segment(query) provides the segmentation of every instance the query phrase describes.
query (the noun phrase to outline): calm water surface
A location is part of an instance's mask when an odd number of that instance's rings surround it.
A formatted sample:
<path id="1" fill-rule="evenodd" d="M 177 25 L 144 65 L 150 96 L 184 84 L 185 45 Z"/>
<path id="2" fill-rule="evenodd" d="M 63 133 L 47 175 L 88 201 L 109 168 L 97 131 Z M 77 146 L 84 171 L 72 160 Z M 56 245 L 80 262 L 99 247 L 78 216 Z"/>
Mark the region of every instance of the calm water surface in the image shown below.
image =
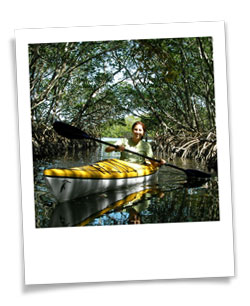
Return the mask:
<path id="1" fill-rule="evenodd" d="M 57 202 L 46 187 L 43 176 L 43 170 L 47 168 L 62 167 L 70 167 L 88 164 L 107 158 L 115 157 L 119 157 L 119 153 L 107 154 L 101 148 L 94 151 L 86 151 L 76 156 L 64 156 L 60 158 L 42 160 L 34 162 L 34 174 L 35 188 L 34 192 L 35 202 L 36 228 L 50 227 L 83 226 L 117 225 L 128 224 L 169 223 L 177 222 L 218 221 L 219 217 L 218 182 L 216 176 L 212 177 L 209 181 L 203 181 L 187 182 L 185 175 L 182 171 L 177 171 L 165 166 L 161 167 L 158 177 L 158 182 L 145 186 L 134 186 L 128 189 L 123 189 L 90 196 L 62 203 Z M 184 168 L 192 168 L 204 170 L 200 165 L 190 161 L 184 161 L 176 160 L 170 162 Z"/>

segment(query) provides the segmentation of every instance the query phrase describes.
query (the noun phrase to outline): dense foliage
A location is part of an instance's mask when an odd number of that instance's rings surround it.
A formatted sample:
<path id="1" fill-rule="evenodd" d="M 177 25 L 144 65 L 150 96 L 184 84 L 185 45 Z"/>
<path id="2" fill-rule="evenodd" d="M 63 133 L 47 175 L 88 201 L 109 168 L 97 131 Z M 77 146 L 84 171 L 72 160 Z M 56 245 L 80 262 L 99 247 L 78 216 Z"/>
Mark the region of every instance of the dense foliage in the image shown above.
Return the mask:
<path id="1" fill-rule="evenodd" d="M 62 120 L 79 127 L 96 136 L 123 136 L 127 129 L 128 116 L 138 117 L 147 124 L 150 135 L 154 137 L 163 152 L 183 156 L 216 161 L 216 136 L 212 38 L 208 37 L 193 38 L 159 39 L 116 41 L 77 42 L 46 44 L 29 44 L 31 115 L 35 151 L 39 156 L 47 142 L 57 141 L 51 127 L 55 120 Z"/>

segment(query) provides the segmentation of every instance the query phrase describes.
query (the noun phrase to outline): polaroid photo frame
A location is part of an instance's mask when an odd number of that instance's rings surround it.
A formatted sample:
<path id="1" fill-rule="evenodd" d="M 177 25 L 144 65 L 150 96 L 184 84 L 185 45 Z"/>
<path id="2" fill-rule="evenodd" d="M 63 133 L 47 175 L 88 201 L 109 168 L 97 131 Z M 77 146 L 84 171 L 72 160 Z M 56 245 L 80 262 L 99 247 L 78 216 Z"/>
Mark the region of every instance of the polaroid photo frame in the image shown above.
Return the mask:
<path id="1" fill-rule="evenodd" d="M 77 27 L 67 28 L 24 29 L 16 30 L 16 49 L 20 150 L 24 251 L 25 285 L 40 284 L 86 282 L 121 281 L 213 277 L 229 277 L 234 275 L 233 233 L 230 170 L 229 132 L 228 123 L 226 64 L 225 35 L 224 22 L 206 22 L 130 25 Z M 213 39 L 216 116 L 218 152 L 219 197 L 220 205 L 220 222 L 199 222 L 160 224 L 133 226 L 115 226 L 54 228 L 35 228 L 35 221 L 32 142 L 31 134 L 29 67 L 28 45 L 36 43 L 47 43 L 89 41 L 118 40 L 160 38 L 204 37 L 210 35 Z"/>

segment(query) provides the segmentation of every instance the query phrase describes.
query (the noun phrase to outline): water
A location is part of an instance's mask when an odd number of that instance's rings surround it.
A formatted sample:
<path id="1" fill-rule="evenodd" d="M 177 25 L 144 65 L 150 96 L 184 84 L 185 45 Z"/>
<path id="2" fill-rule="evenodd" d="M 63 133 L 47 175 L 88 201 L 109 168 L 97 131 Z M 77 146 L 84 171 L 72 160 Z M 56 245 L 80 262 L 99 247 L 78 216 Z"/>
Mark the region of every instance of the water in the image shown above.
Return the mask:
<path id="1" fill-rule="evenodd" d="M 147 186 L 134 186 L 129 189 L 125 189 L 107 192 L 102 194 L 94 195 L 63 203 L 58 203 L 50 193 L 45 184 L 43 176 L 43 170 L 47 168 L 56 167 L 70 167 L 93 163 L 98 160 L 113 157 L 119 157 L 119 153 L 106 154 L 102 148 L 92 151 L 86 151 L 74 157 L 70 156 L 64 156 L 60 158 L 52 159 L 46 159 L 34 162 L 34 174 L 35 188 L 34 192 L 35 202 L 36 228 L 75 226 L 89 226 L 112 225 L 168 223 L 179 222 L 194 222 L 215 221 L 219 220 L 218 182 L 216 175 L 207 181 L 197 180 L 193 182 L 187 182 L 185 174 L 181 171 L 177 171 L 165 166 L 161 167 L 158 177 L 158 182 Z M 171 163 L 183 168 L 194 168 L 203 170 L 201 166 L 191 161 L 184 161 L 176 160 Z"/>

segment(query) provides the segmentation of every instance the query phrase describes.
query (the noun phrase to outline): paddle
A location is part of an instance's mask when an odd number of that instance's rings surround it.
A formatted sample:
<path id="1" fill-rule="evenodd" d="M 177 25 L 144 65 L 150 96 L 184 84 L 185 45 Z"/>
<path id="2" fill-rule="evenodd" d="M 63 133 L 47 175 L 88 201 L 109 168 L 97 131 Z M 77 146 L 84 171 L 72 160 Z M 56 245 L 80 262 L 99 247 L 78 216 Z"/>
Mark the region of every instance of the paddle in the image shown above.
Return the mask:
<path id="1" fill-rule="evenodd" d="M 119 147 L 115 145 L 101 140 L 93 137 L 87 134 L 81 130 L 75 127 L 70 125 L 63 122 L 56 121 L 53 125 L 54 128 L 56 132 L 60 135 L 69 139 L 87 139 L 95 141 L 101 143 L 105 145 L 110 146 L 117 148 Z M 166 166 L 174 168 L 181 171 L 185 172 L 185 173 L 189 179 L 200 178 L 207 178 L 211 177 L 211 174 L 199 170 L 193 169 L 184 169 L 174 165 L 170 164 L 163 164 Z M 131 151 L 127 149 L 123 150 L 125 151 L 142 157 L 156 162 L 160 162 L 160 160 L 155 159 L 136 152 Z"/>

